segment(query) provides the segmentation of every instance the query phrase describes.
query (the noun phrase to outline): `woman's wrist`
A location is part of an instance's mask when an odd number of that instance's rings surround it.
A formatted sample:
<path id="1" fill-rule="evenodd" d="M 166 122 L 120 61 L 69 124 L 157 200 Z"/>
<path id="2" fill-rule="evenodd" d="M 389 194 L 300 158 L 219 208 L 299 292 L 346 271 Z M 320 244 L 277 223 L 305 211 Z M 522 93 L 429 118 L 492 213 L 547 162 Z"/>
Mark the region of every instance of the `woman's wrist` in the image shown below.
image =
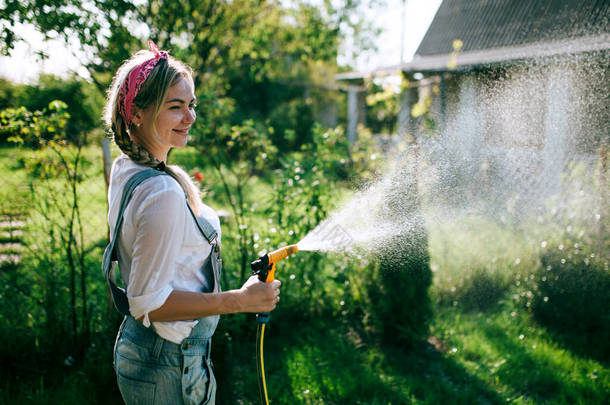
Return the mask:
<path id="1" fill-rule="evenodd" d="M 244 301 L 245 295 L 241 288 L 238 290 L 231 290 L 220 293 L 226 295 L 225 305 L 227 310 L 225 313 L 229 314 L 230 313 L 236 313 L 243 312 L 244 307 Z"/>

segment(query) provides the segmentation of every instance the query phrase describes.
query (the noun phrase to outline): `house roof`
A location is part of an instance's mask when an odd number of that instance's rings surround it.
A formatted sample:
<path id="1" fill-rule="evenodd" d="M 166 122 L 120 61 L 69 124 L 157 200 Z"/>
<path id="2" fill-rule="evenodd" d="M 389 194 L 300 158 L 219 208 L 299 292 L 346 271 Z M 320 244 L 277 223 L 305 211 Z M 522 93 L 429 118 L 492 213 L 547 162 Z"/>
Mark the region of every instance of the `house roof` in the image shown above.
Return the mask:
<path id="1" fill-rule="evenodd" d="M 467 69 L 477 66 L 514 62 L 536 58 L 544 58 L 604 51 L 605 56 L 610 49 L 610 0 L 443 0 L 412 61 L 404 64 L 384 67 L 368 73 L 352 72 L 337 76 L 336 80 L 352 80 L 373 75 L 401 72 L 434 72 Z M 458 52 L 454 49 L 454 40 L 460 40 L 462 45 Z"/>
<path id="2" fill-rule="evenodd" d="M 522 45 L 543 42 L 562 41 L 582 37 L 597 36 L 610 33 L 610 2 L 605 0 L 444 0 L 439 8 L 416 53 L 419 57 L 451 53 L 455 49 L 451 46 L 456 39 L 463 41 L 462 52 L 477 51 L 507 47 L 517 47 Z"/>
<path id="3" fill-rule="evenodd" d="M 404 71 L 444 71 L 456 69 L 466 69 L 477 66 L 511 62 L 536 58 L 555 57 L 561 55 L 570 55 L 610 50 L 610 1 L 604 0 L 444 0 L 436 14 L 412 61 L 400 67 Z M 454 40 L 461 40 L 461 49 L 454 49 Z"/>

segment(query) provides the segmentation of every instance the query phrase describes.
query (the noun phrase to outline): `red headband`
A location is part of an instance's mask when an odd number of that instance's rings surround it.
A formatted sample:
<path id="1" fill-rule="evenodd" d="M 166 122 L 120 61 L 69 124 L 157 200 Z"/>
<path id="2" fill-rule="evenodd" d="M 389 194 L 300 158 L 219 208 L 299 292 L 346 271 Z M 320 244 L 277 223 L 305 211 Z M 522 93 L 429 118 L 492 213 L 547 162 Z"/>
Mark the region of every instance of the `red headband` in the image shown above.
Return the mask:
<path id="1" fill-rule="evenodd" d="M 131 123 L 131 109 L 133 101 L 143 84 L 146 80 L 150 73 L 161 59 L 167 60 L 169 55 L 166 51 L 160 51 L 154 43 L 155 42 L 149 40 L 148 43 L 149 49 L 153 52 L 155 56 L 132 69 L 123 83 L 119 92 L 119 112 L 123 118 L 128 127 Z"/>

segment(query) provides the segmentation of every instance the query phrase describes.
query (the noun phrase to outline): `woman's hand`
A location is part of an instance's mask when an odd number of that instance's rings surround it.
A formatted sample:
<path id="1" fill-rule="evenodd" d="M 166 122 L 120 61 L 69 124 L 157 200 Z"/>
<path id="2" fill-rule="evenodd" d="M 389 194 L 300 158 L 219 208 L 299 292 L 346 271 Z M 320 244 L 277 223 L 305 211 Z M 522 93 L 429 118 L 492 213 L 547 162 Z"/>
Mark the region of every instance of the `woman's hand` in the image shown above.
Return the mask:
<path id="1" fill-rule="evenodd" d="M 240 312 L 251 312 L 255 313 L 272 311 L 276 306 L 280 299 L 279 295 L 281 282 L 279 280 L 275 280 L 269 283 L 265 283 L 259 280 L 258 276 L 254 275 L 249 278 L 239 290 L 240 296 Z"/>

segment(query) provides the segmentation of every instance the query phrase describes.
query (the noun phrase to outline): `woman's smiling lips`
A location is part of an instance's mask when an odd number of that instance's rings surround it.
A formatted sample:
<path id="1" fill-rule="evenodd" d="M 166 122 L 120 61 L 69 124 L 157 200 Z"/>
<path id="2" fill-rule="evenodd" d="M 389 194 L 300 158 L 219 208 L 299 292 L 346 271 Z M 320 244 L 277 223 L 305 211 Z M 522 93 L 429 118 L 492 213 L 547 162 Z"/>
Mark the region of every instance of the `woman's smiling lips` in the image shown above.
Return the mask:
<path id="1" fill-rule="evenodd" d="M 184 129 L 174 129 L 172 130 L 184 136 L 188 136 L 188 132 L 190 128 L 191 127 Z"/>

